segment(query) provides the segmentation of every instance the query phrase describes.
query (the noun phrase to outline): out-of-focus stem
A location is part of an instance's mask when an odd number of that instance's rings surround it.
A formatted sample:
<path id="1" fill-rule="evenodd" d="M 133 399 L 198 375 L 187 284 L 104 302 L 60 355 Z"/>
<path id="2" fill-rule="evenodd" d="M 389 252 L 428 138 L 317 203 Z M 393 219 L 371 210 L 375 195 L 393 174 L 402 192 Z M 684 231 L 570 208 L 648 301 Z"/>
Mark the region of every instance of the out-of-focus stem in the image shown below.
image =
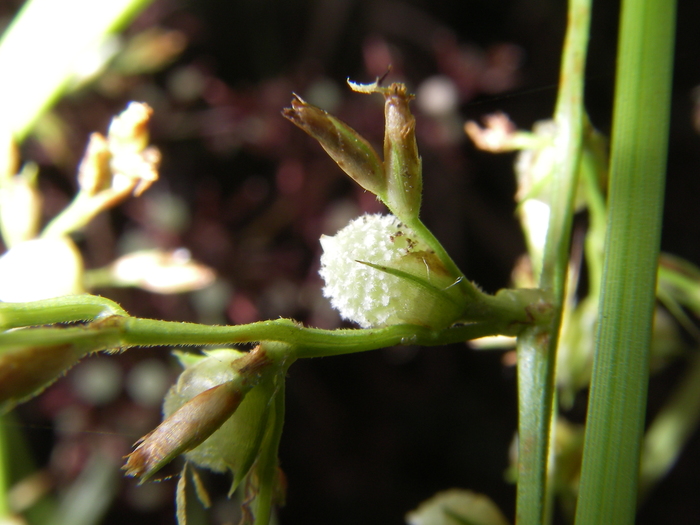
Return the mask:
<path id="1" fill-rule="evenodd" d="M 520 525 L 535 525 L 546 524 L 550 522 L 551 489 L 548 485 L 548 463 L 550 456 L 551 429 L 555 390 L 554 377 L 559 330 L 564 302 L 575 194 L 581 149 L 584 116 L 583 103 L 583 87 L 590 20 L 590 0 L 569 0 L 568 23 L 562 58 L 559 92 L 554 117 L 556 127 L 554 171 L 552 176 L 550 217 L 543 258 L 540 286 L 550 297 L 553 313 L 549 327 L 533 326 L 526 328 L 518 339 L 519 445 L 516 521 Z"/>
<path id="2" fill-rule="evenodd" d="M 94 54 L 107 36 L 125 25 L 148 4 L 151 0 L 107 0 L 96 2 L 92 0 L 33 0 L 26 2 L 2 37 L 0 44 L 0 75 L 5 79 L 13 80 L 0 83 L 0 124 L 21 143 L 36 121 L 65 91 L 77 73 L 76 69 L 81 59 L 90 52 Z"/>

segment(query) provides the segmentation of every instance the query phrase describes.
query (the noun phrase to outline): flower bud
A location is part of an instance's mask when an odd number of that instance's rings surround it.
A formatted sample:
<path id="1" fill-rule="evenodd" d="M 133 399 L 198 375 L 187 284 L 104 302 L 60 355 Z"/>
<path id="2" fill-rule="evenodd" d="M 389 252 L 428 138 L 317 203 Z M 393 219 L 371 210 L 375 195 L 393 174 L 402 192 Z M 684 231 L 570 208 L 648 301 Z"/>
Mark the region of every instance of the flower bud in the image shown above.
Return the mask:
<path id="1" fill-rule="evenodd" d="M 353 221 L 333 237 L 322 236 L 321 241 L 323 248 L 320 273 L 325 282 L 324 294 L 344 318 L 355 322 L 365 328 L 385 326 L 402 323 L 410 323 L 435 328 L 444 328 L 456 321 L 465 310 L 467 301 L 459 286 L 454 286 L 460 280 L 460 276 L 452 275 L 423 241 L 394 215 L 364 215 Z"/>
<path id="2" fill-rule="evenodd" d="M 196 447 L 204 441 L 232 415 L 241 403 L 244 393 L 238 380 L 234 379 L 203 391 L 181 406 L 168 417 L 152 432 L 144 437 L 136 449 L 128 456 L 128 460 L 124 468 L 128 475 L 141 477 L 145 481 L 163 466 L 180 454 Z"/>
<path id="3" fill-rule="evenodd" d="M 421 503 L 419 507 L 406 515 L 406 524 L 411 525 L 443 525 L 464 523 L 486 525 L 508 525 L 508 521 L 498 507 L 488 496 L 463 489 L 450 489 L 436 494 L 429 499 Z"/>
<path id="4" fill-rule="evenodd" d="M 359 84 L 348 80 L 348 84 L 354 91 L 367 94 L 380 93 L 385 97 L 384 169 L 387 187 L 386 199 L 381 198 L 394 215 L 405 221 L 409 221 L 418 217 L 422 198 L 422 163 L 418 151 L 415 133 L 416 122 L 408 106 L 414 96 L 408 93 L 406 86 L 401 83 L 393 83 L 388 87 L 380 87 L 379 80 L 370 84 Z"/>
<path id="5" fill-rule="evenodd" d="M 102 134 L 96 132 L 91 134 L 88 143 L 85 153 L 80 163 L 78 171 L 78 180 L 81 192 L 85 192 L 88 196 L 93 196 L 110 188 L 112 181 L 112 177 L 109 164 L 111 157 L 107 140 Z"/>
<path id="6" fill-rule="evenodd" d="M 43 238 L 26 241 L 18 244 L 0 257 L 0 301 L 11 302 L 25 302 L 83 293 L 83 266 L 82 257 L 74 243 L 67 236 L 57 238 Z"/>
<path id="7" fill-rule="evenodd" d="M 33 163 L 29 163 L 24 166 L 19 174 L 0 175 L 0 230 L 5 246 L 10 248 L 24 241 L 30 240 L 36 236 L 41 220 L 42 198 L 37 186 L 38 166 Z"/>
<path id="8" fill-rule="evenodd" d="M 232 471 L 234 477 L 231 493 L 249 471 L 258 454 L 268 419 L 270 400 L 277 387 L 278 376 L 275 369 L 268 368 L 269 362 L 259 346 L 249 354 L 228 348 L 208 351 L 204 355 L 178 354 L 185 369 L 166 396 L 163 408 L 165 419 L 152 433 L 145 437 L 129 458 L 125 467 L 127 474 L 147 479 L 168 462 L 181 453 L 193 464 L 219 472 Z"/>
<path id="9" fill-rule="evenodd" d="M 380 199 L 385 200 L 386 194 L 386 183 L 383 165 L 377 153 L 367 141 L 348 125 L 324 111 L 305 102 L 297 96 L 292 102 L 292 107 L 283 109 L 283 115 L 292 122 L 318 141 L 331 158 L 352 178 L 365 189 L 377 195 Z"/>
<path id="10" fill-rule="evenodd" d="M 173 251 L 153 250 L 143 250 L 122 256 L 97 275 L 103 278 L 103 282 L 96 278 L 92 285 L 100 284 L 115 286 L 136 286 L 154 293 L 171 294 L 201 289 L 211 284 L 215 280 L 215 275 L 212 269 L 193 260 L 188 250 L 181 248 Z"/>
<path id="11" fill-rule="evenodd" d="M 409 103 L 413 96 L 407 92 L 405 85 L 396 82 L 384 91 L 385 101 L 385 123 L 384 160 L 387 177 L 388 190 L 387 194 L 388 198 L 387 205 L 394 214 L 405 220 L 418 217 L 422 196 L 422 163 L 418 152 L 415 133 L 416 122 L 409 108 Z"/>
<path id="12" fill-rule="evenodd" d="M 71 344 L 62 344 L 49 346 L 25 346 L 13 348 L 3 348 L 0 354 L 0 414 L 10 410 L 17 404 L 40 393 L 77 363 L 86 352 L 84 348 Z"/>
<path id="13" fill-rule="evenodd" d="M 187 38 L 184 32 L 177 30 L 171 30 L 161 27 L 151 27 L 136 34 L 129 40 L 116 58 L 113 65 L 120 74 L 129 76 L 160 71 L 183 51 L 187 43 Z"/>
<path id="14" fill-rule="evenodd" d="M 153 110 L 144 103 L 131 102 L 122 113 L 112 119 L 106 138 L 98 133 L 93 133 L 79 168 L 80 191 L 70 205 L 51 221 L 42 232 L 42 237 L 55 237 L 64 236 L 83 227 L 98 214 L 120 203 L 132 194 L 138 197 L 158 179 L 158 170 L 161 158 L 159 150 L 152 146 L 148 146 L 148 122 Z"/>
<path id="15" fill-rule="evenodd" d="M 149 140 L 148 123 L 153 112 L 149 105 L 144 103 L 130 102 L 126 109 L 120 114 L 112 119 L 108 131 L 108 140 L 112 153 L 116 155 L 122 151 L 130 151 L 137 154 L 147 148 Z"/>
<path id="16" fill-rule="evenodd" d="M 107 140 L 111 154 L 110 167 L 113 173 L 112 188 L 118 195 L 132 193 L 138 197 L 158 179 L 158 168 L 161 160 L 159 150 L 152 146 L 148 146 L 149 139 L 148 124 L 153 111 L 146 103 L 130 102 L 126 109 L 112 120 L 108 129 Z"/>

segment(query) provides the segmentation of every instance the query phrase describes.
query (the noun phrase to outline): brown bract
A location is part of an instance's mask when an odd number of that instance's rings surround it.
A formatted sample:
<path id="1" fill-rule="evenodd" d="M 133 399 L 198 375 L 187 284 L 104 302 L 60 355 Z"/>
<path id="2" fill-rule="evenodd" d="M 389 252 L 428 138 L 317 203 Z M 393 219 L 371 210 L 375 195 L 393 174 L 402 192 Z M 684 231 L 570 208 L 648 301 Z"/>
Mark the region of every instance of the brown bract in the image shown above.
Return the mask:
<path id="1" fill-rule="evenodd" d="M 357 133 L 353 128 L 321 109 L 307 103 L 296 94 L 291 103 L 292 107 L 284 109 L 281 114 L 318 141 L 331 158 L 354 180 L 365 189 L 382 198 L 386 191 L 386 183 L 383 164 L 377 153 L 367 140 Z"/>
<path id="2" fill-rule="evenodd" d="M 18 402 L 38 394 L 60 377 L 68 370 L 78 362 L 82 354 L 73 343 L 48 346 L 30 346 L 7 350 L 0 356 L 0 413 L 13 408 Z"/>
<path id="3" fill-rule="evenodd" d="M 232 416 L 245 396 L 239 378 L 211 388 L 194 397 L 164 421 L 153 431 L 140 440 L 137 448 L 127 456 L 128 460 L 123 468 L 127 475 L 138 477 L 145 481 L 178 455 L 198 446 Z"/>

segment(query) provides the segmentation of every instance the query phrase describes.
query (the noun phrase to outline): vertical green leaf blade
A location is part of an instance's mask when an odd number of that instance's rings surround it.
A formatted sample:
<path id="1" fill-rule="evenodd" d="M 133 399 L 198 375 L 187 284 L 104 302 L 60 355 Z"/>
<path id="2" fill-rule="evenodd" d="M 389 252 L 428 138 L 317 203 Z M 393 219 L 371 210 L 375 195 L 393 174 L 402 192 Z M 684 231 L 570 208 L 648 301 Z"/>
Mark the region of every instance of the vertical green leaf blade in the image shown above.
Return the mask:
<path id="1" fill-rule="evenodd" d="M 649 366 L 649 349 L 652 325 L 668 137 L 675 11 L 675 0 L 623 0 L 612 140 L 608 226 L 598 334 L 588 413 L 581 483 L 576 519 L 576 525 L 619 524 L 633 523 L 635 514 L 640 445 L 644 423 Z"/>

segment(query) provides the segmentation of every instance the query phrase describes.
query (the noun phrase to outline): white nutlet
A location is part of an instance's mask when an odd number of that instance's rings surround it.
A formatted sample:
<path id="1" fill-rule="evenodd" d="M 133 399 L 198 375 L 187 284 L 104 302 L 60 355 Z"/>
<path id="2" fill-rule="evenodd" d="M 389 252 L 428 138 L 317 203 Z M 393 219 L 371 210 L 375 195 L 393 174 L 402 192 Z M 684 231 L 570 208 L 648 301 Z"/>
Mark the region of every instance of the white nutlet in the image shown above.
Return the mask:
<path id="1" fill-rule="evenodd" d="M 334 236 L 321 236 L 322 250 L 320 274 L 326 283 L 323 292 L 344 319 L 351 320 L 366 329 L 404 323 L 410 323 L 438 329 L 444 328 L 457 321 L 465 309 L 466 299 L 457 285 L 461 276 L 451 275 L 429 246 L 395 216 L 376 214 L 359 217 L 351 222 Z"/>

